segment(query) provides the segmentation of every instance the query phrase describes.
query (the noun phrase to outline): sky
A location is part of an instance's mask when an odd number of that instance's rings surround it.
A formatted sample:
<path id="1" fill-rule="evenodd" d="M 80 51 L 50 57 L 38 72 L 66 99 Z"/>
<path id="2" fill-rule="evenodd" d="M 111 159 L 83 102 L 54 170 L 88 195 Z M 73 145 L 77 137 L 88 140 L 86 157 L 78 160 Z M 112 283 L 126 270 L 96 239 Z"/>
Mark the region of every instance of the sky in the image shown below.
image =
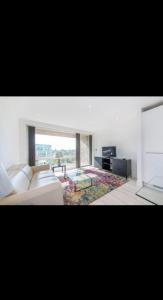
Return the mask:
<path id="1" fill-rule="evenodd" d="M 36 134 L 36 144 L 43 144 L 52 145 L 52 149 L 54 150 L 55 149 L 59 150 L 63 149 L 67 150 L 71 150 L 76 148 L 76 142 L 75 138 L 63 137 L 56 136 L 52 136 Z"/>

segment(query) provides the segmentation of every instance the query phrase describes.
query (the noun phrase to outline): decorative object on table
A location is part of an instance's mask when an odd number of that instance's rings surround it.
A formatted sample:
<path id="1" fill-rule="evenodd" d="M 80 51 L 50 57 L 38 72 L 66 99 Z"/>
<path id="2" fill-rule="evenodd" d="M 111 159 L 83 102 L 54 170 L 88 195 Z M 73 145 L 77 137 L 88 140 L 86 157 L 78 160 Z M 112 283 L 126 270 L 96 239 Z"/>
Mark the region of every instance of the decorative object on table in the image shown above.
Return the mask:
<path id="1" fill-rule="evenodd" d="M 64 179 L 68 180 L 67 179 L 69 178 L 67 174 L 68 173 L 64 173 Z"/>

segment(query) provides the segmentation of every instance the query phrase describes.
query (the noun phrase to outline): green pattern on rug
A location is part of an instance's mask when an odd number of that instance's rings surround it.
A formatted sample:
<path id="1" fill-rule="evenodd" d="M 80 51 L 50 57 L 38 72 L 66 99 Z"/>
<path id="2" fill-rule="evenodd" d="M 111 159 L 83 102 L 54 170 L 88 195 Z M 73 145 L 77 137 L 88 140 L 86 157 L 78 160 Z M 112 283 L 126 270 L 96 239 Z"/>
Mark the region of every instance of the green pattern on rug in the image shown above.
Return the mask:
<path id="1" fill-rule="evenodd" d="M 67 205 L 87 205 L 115 189 L 126 183 L 126 179 L 123 177 L 118 176 L 107 172 L 102 171 L 92 167 L 91 169 L 90 166 L 87 170 L 87 168 L 70 171 L 68 173 L 69 178 L 65 179 L 64 180 L 64 176 L 58 176 L 59 179 L 62 183 L 64 190 L 64 204 Z M 89 174 L 91 173 L 97 176 L 96 180 L 93 181 L 93 185 L 89 187 L 76 192 L 75 191 L 75 185 L 73 181 L 72 180 L 73 176 L 79 176 L 83 174 Z"/>

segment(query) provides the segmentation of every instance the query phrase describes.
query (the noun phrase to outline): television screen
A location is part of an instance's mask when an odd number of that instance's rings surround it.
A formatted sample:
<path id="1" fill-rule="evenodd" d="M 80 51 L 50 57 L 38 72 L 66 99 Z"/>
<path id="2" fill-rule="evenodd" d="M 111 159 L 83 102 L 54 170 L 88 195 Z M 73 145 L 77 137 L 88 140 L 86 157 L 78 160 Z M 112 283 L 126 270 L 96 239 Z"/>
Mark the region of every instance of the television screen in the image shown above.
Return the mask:
<path id="1" fill-rule="evenodd" d="M 116 147 L 114 146 L 109 146 L 107 147 L 102 147 L 102 156 L 107 157 L 116 157 Z"/>

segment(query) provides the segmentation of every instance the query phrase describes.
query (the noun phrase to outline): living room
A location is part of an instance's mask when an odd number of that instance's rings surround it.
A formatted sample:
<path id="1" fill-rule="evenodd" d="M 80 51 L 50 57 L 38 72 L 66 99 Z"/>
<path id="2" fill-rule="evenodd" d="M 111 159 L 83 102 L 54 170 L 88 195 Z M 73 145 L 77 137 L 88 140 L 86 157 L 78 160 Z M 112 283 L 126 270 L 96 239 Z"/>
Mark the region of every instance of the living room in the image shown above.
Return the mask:
<path id="1" fill-rule="evenodd" d="M 162 160 L 162 139 L 157 133 L 161 125 L 163 113 L 162 97 L 0 97 L 0 160 L 1 166 L 0 201 L 0 205 L 121 205 L 160 205 L 163 201 L 163 170 L 161 166 Z M 155 134 L 147 136 L 152 129 Z M 51 151 L 44 154 L 46 148 Z M 151 163 L 157 167 L 151 169 Z M 149 148 L 144 150 L 143 146 Z M 153 119 L 153 128 L 151 125 Z M 154 182 L 150 183 L 153 178 Z M 148 158 L 144 153 L 148 154 Z"/>

